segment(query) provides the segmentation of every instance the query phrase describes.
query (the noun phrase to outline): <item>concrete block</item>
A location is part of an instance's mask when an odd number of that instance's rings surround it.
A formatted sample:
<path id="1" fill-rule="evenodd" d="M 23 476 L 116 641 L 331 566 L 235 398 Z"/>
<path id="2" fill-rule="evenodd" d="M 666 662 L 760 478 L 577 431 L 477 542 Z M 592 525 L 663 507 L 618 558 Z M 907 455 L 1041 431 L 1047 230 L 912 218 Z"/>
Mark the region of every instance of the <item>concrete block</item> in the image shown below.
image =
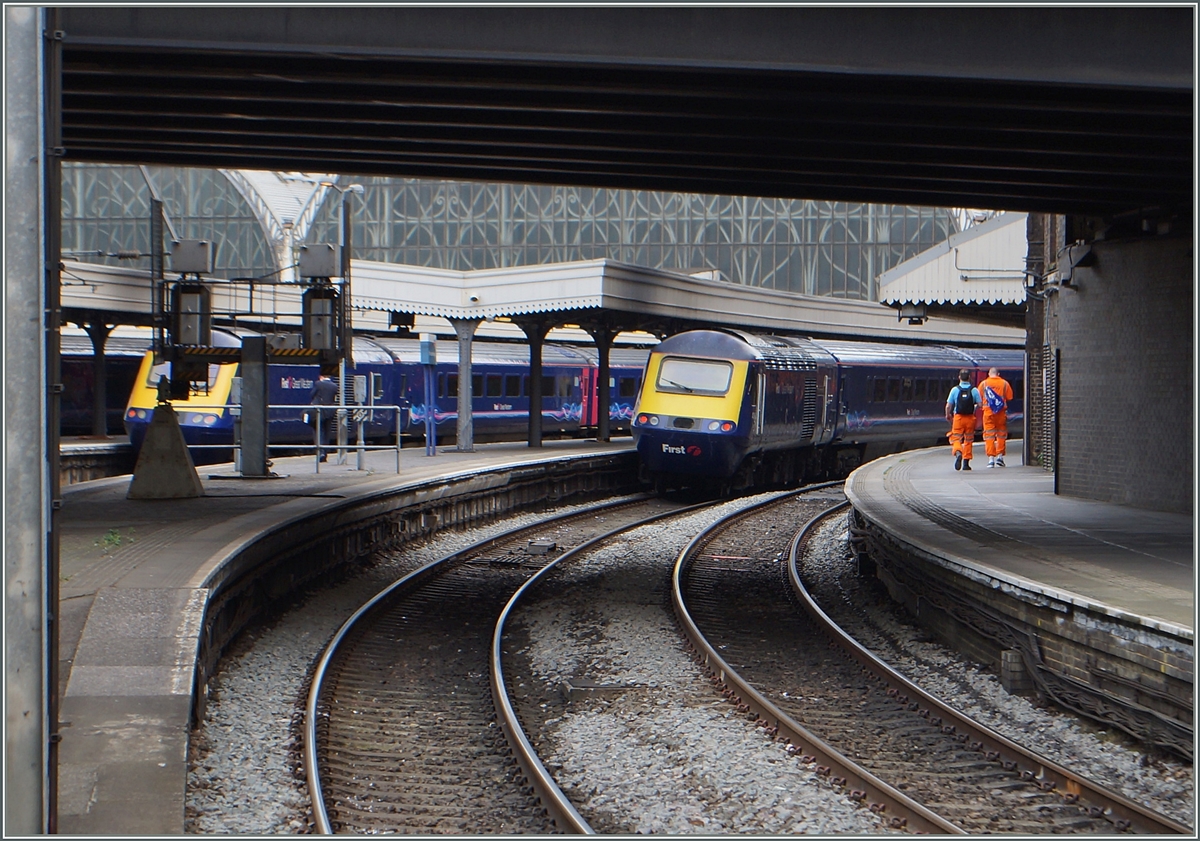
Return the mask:
<path id="1" fill-rule="evenodd" d="M 141 449 L 127 495 L 127 499 L 173 499 L 202 497 L 205 493 L 183 437 L 175 411 L 170 406 L 160 405 L 155 410 Z"/>

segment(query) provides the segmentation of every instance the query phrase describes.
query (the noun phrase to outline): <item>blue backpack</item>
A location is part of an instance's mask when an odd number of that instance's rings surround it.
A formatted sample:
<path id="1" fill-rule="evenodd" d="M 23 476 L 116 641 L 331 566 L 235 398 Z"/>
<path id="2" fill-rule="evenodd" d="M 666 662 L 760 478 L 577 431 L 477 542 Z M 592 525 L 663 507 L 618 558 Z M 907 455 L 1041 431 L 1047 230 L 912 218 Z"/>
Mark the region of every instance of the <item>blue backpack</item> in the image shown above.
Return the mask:
<path id="1" fill-rule="evenodd" d="M 1006 400 L 989 386 L 984 386 L 984 397 L 991 413 L 997 413 L 1005 411 L 1006 407 Z"/>

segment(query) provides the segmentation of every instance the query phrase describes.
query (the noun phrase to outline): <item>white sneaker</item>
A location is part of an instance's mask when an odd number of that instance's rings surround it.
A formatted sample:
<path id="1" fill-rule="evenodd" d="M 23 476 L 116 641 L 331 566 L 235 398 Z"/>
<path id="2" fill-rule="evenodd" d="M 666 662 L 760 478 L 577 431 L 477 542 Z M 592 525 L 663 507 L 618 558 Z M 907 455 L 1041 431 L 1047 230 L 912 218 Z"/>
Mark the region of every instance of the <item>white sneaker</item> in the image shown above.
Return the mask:
<path id="1" fill-rule="evenodd" d="M 1006 467 L 1003 457 L 997 457 L 995 462 L 995 466 L 1002 467 Z"/>
<path id="2" fill-rule="evenodd" d="M 993 469 L 996 465 L 996 458 L 992 457 L 990 457 L 988 463 L 988 467 Z"/>

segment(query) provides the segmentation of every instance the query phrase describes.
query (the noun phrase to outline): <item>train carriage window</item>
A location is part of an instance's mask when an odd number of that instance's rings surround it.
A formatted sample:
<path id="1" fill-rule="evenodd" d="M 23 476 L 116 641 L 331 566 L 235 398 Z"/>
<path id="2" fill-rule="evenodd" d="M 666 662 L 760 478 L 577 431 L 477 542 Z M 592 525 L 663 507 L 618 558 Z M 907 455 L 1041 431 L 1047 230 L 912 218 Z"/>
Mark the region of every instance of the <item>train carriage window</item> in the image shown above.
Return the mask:
<path id="1" fill-rule="evenodd" d="M 494 398 L 502 396 L 502 377 L 498 374 L 488 374 L 486 377 L 486 396 L 490 398 Z"/>
<path id="2" fill-rule="evenodd" d="M 477 373 L 472 373 L 472 394 L 473 398 L 483 397 L 484 389 L 484 378 L 483 374 Z"/>
<path id="3" fill-rule="evenodd" d="M 542 398 L 552 398 L 558 396 L 556 393 L 556 378 L 553 376 L 549 376 L 543 375 L 541 379 L 542 383 Z"/>
<path id="4" fill-rule="evenodd" d="M 902 402 L 912 402 L 914 398 L 914 380 L 910 377 L 903 377 L 901 383 L 901 398 Z"/>
<path id="5" fill-rule="evenodd" d="M 504 384 L 505 386 L 504 397 L 520 397 L 520 375 L 514 374 L 505 375 Z"/>
<path id="6" fill-rule="evenodd" d="M 898 378 L 893 377 L 889 377 L 887 381 L 887 400 L 890 402 L 899 402 L 900 398 L 900 382 Z"/>
<path id="7" fill-rule="evenodd" d="M 919 378 L 914 381 L 914 389 L 913 400 L 916 402 L 926 402 L 928 399 L 928 381 L 924 378 Z"/>
<path id="8" fill-rule="evenodd" d="M 877 378 L 873 379 L 872 402 L 884 403 L 886 399 L 886 379 L 882 378 Z"/>
<path id="9" fill-rule="evenodd" d="M 438 397 L 446 397 L 445 378 L 445 374 L 437 374 L 436 393 Z"/>
<path id="10" fill-rule="evenodd" d="M 731 382 L 733 367 L 726 361 L 675 357 L 665 357 L 660 366 L 657 386 L 660 391 L 676 393 L 701 394 L 722 396 L 727 393 Z"/>
<path id="11" fill-rule="evenodd" d="M 447 392 L 444 396 L 457 400 L 459 375 L 457 374 L 446 374 L 446 384 Z"/>
<path id="12" fill-rule="evenodd" d="M 639 379 L 635 377 L 622 377 L 619 379 L 618 392 L 618 397 L 623 398 L 632 398 L 636 396 L 639 384 Z"/>

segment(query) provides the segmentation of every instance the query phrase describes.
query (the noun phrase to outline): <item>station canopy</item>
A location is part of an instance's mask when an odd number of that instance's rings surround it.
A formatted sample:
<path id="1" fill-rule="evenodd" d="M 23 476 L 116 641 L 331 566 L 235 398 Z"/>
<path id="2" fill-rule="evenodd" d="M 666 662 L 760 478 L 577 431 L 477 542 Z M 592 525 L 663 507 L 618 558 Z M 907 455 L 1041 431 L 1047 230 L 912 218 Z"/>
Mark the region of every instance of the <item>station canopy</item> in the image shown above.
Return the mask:
<path id="1" fill-rule="evenodd" d="M 883 304 L 897 309 L 901 317 L 915 322 L 940 315 L 969 320 L 985 325 L 1018 327 L 1024 325 L 1027 280 L 1026 261 L 1028 249 L 1025 213 L 1004 213 L 969 228 L 901 263 L 880 276 L 880 299 Z"/>

